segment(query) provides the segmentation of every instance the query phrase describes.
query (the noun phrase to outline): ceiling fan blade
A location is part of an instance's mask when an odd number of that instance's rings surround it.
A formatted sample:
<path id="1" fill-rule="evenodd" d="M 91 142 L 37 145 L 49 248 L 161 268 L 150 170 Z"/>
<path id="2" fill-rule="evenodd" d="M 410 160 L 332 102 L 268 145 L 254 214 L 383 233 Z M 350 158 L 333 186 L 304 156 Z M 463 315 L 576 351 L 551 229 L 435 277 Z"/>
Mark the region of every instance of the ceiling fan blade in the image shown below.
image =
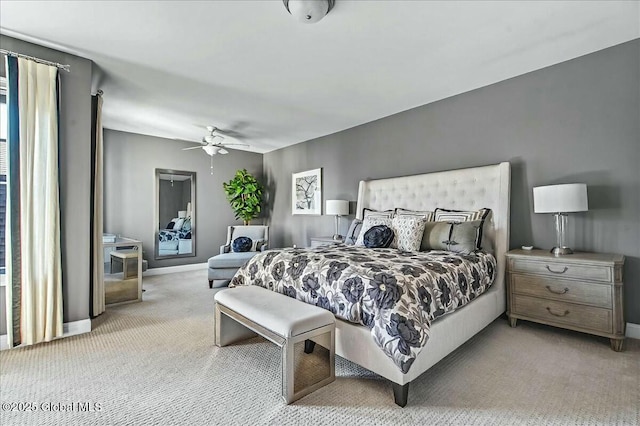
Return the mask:
<path id="1" fill-rule="evenodd" d="M 221 143 L 224 139 L 225 138 L 219 135 L 207 135 L 203 138 L 203 142 L 216 144 L 219 143 Z M 219 139 L 221 140 L 218 143 L 217 141 Z"/>
<path id="2" fill-rule="evenodd" d="M 220 146 L 245 146 L 247 147 L 251 145 L 244 143 L 220 143 L 215 145 Z"/>
<path id="3" fill-rule="evenodd" d="M 184 148 L 181 150 L 189 150 L 198 149 L 202 147 L 203 146 L 196 146 L 194 147 Z"/>

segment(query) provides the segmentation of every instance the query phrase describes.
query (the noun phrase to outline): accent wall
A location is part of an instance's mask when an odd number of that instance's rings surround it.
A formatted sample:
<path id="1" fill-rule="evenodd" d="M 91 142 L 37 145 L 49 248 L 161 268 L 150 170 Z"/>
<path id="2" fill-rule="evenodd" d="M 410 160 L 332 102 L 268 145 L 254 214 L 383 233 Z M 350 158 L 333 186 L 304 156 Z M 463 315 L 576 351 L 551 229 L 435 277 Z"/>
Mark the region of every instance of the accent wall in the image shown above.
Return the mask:
<path id="1" fill-rule="evenodd" d="M 552 215 L 533 213 L 532 188 L 540 185 L 581 182 L 588 184 L 589 211 L 570 215 L 569 245 L 578 250 L 619 253 L 627 256 L 624 271 L 626 320 L 640 325 L 640 40 L 634 40 L 620 45 L 407 111 L 334 134 L 264 154 L 264 171 L 268 189 L 272 247 L 297 245 L 308 246 L 312 237 L 333 235 L 333 216 L 291 216 L 291 173 L 317 168 L 323 168 L 323 199 L 344 199 L 352 201 L 351 212 L 353 217 L 359 181 L 478 166 L 507 161 L 512 163 L 511 229 L 510 246 L 531 245 L 542 248 L 551 248 L 555 241 Z M 343 219 L 341 233 L 346 233 L 348 221 Z"/>

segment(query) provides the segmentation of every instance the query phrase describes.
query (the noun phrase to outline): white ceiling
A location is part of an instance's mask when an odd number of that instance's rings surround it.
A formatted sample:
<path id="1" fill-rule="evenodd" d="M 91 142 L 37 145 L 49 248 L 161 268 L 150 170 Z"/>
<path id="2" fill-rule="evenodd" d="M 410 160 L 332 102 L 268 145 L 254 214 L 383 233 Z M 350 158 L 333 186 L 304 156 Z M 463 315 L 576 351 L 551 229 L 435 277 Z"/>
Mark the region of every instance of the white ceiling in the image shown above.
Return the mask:
<path id="1" fill-rule="evenodd" d="M 336 6 L 319 24 L 301 24 L 288 14 L 281 1 L 156 1 L 14 2 L 0 1 L 0 29 L 1 33 L 93 59 L 101 71 L 98 87 L 105 90 L 103 120 L 106 128 L 170 138 L 201 140 L 207 124 L 238 132 L 254 151 L 264 152 L 326 135 L 522 74 L 640 37 L 640 14 L 638 1 L 430 1 L 336 0 Z"/>

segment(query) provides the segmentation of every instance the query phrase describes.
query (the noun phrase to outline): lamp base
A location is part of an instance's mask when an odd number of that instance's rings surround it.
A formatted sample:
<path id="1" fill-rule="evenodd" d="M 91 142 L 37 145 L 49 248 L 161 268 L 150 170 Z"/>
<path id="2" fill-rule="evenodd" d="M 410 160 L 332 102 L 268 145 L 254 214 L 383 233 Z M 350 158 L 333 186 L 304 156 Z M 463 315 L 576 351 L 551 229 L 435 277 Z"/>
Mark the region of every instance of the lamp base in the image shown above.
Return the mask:
<path id="1" fill-rule="evenodd" d="M 573 250 L 571 248 L 565 247 L 555 247 L 550 250 L 550 253 L 554 254 L 556 256 L 566 255 L 573 254 Z"/>

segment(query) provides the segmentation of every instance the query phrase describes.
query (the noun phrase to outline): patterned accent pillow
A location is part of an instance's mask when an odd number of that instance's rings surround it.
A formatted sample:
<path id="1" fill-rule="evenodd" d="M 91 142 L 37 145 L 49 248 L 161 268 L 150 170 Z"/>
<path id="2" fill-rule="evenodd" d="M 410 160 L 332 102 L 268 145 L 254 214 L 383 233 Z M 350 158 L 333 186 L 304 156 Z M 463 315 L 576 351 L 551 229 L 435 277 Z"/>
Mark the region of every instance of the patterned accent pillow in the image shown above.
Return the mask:
<path id="1" fill-rule="evenodd" d="M 262 246 L 265 244 L 265 240 L 263 239 L 256 239 L 252 241 L 252 245 L 250 251 L 261 251 Z"/>
<path id="2" fill-rule="evenodd" d="M 446 209 L 436 208 L 435 212 L 435 216 L 434 220 L 438 222 L 463 222 L 477 220 L 482 220 L 484 221 L 487 217 L 491 210 L 487 208 L 483 208 L 476 211 L 470 211 L 450 210 Z"/>
<path id="3" fill-rule="evenodd" d="M 234 239 L 232 243 L 232 248 L 233 252 L 247 252 L 251 250 L 253 243 L 250 237 L 239 237 L 235 239 Z"/>
<path id="4" fill-rule="evenodd" d="M 479 220 L 474 221 L 460 222 L 433 222 L 427 223 L 424 232 L 424 236 L 421 246 L 422 250 L 441 250 L 450 251 L 455 253 L 470 254 L 480 249 L 479 240 L 481 233 L 483 221 Z"/>
<path id="5" fill-rule="evenodd" d="M 422 217 L 413 215 L 400 215 L 393 218 L 391 227 L 395 235 L 394 239 L 390 247 L 405 251 L 419 251 L 426 223 L 426 219 Z"/>
<path id="6" fill-rule="evenodd" d="M 360 232 L 355 243 L 356 246 L 364 246 L 364 235 L 371 227 L 379 225 L 383 225 L 387 226 L 391 228 L 392 223 L 392 219 L 389 217 L 365 216 L 362 225 Z"/>
<path id="7" fill-rule="evenodd" d="M 363 208 L 363 218 L 365 218 L 369 216 L 375 217 L 379 217 L 392 218 L 394 214 L 394 210 L 379 211 L 367 208 Z"/>
<path id="8" fill-rule="evenodd" d="M 435 219 L 435 213 L 432 211 L 421 211 L 409 210 L 401 208 L 396 208 L 395 211 L 395 216 L 406 215 L 423 217 L 424 218 L 428 221 L 434 221 Z"/>

